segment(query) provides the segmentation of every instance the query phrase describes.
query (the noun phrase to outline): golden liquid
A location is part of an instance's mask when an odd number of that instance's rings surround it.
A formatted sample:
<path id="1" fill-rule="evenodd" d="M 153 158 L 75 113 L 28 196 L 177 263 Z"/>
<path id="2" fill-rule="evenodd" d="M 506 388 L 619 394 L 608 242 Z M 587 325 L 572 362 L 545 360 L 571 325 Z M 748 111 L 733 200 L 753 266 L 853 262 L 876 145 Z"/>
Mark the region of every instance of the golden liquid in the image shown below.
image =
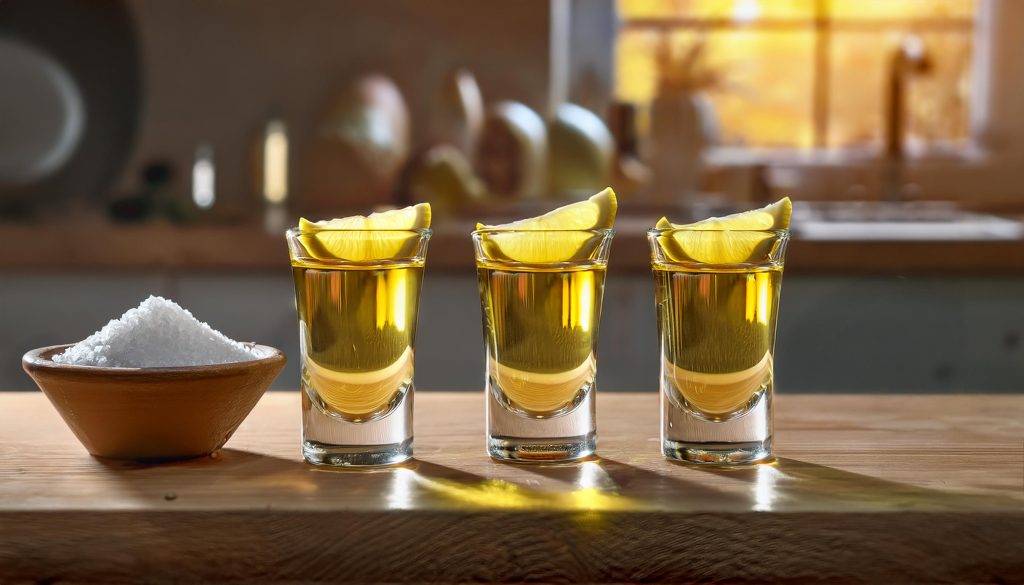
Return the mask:
<path id="1" fill-rule="evenodd" d="M 538 418 L 556 415 L 571 409 L 592 387 L 596 370 L 595 350 L 604 290 L 605 270 L 604 266 L 586 266 L 569 269 L 539 269 L 488 264 L 478 266 L 490 376 L 501 401 L 513 409 Z"/>
<path id="2" fill-rule="evenodd" d="M 743 412 L 761 392 L 771 391 L 775 329 L 782 275 L 781 268 L 774 267 L 729 271 L 690 271 L 656 265 L 654 269 L 659 331 L 661 335 L 663 377 L 671 398 L 712 419 L 719 419 Z"/>
<path id="3" fill-rule="evenodd" d="M 300 325 L 300 342 L 302 353 L 302 384 L 312 400 L 327 412 L 348 420 L 357 422 L 374 419 L 386 413 L 411 384 L 413 375 L 413 350 L 419 298 L 423 269 L 422 263 L 343 268 L 292 263 Z"/>

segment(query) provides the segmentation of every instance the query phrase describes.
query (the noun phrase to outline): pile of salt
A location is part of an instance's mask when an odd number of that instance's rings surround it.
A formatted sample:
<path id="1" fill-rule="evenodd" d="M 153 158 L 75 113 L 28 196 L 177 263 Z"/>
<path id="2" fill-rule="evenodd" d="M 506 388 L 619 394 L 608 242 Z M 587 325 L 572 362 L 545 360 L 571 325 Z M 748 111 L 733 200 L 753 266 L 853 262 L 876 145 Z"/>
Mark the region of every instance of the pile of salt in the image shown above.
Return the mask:
<path id="1" fill-rule="evenodd" d="M 111 321 L 99 331 L 52 358 L 55 363 L 108 367 L 143 368 L 205 365 L 248 361 L 262 357 L 258 351 L 231 339 L 194 318 L 191 313 L 172 301 L 151 295 L 136 308 L 129 310 L 118 319 Z"/>

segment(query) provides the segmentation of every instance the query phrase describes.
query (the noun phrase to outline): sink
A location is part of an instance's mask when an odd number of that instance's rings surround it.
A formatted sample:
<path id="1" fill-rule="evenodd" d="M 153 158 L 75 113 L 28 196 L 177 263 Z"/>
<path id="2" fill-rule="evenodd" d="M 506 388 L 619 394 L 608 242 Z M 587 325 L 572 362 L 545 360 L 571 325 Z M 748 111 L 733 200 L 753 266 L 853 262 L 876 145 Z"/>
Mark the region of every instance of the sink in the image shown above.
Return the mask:
<path id="1" fill-rule="evenodd" d="M 794 234 L 801 239 L 842 241 L 861 240 L 896 241 L 955 241 L 1014 240 L 1024 238 L 1024 226 L 1020 221 L 996 216 L 961 211 L 951 202 L 798 202 L 794 204 L 792 227 Z"/>

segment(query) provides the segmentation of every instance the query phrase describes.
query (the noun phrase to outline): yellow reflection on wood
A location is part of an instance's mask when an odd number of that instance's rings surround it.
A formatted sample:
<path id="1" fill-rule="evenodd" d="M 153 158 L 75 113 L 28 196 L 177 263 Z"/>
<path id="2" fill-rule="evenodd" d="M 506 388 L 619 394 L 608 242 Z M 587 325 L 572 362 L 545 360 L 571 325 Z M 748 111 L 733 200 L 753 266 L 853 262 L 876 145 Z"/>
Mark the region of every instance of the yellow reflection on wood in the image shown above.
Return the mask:
<path id="1" fill-rule="evenodd" d="M 462 505 L 492 509 L 523 510 L 552 510 L 593 512 L 649 509 L 649 504 L 597 487 L 580 487 L 571 491 L 561 492 L 541 491 L 524 487 L 518 484 L 498 479 L 484 479 L 475 483 L 468 483 L 442 478 L 431 478 L 418 473 L 414 479 L 420 486 L 435 494 Z"/>

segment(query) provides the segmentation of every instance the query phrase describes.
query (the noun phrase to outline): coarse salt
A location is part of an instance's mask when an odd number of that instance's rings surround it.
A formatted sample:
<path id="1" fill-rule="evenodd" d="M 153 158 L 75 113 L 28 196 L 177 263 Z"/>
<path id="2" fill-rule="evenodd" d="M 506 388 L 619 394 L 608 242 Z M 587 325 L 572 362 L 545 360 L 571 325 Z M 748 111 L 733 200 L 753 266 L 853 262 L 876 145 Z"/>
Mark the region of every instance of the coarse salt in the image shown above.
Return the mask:
<path id="1" fill-rule="evenodd" d="M 156 296 L 150 296 L 137 307 L 127 311 L 118 319 L 112 320 L 99 331 L 52 358 L 55 363 L 107 367 L 140 368 L 190 366 L 228 363 L 252 360 L 263 357 L 257 349 L 231 339 L 197 319 L 187 310 L 170 300 Z"/>

